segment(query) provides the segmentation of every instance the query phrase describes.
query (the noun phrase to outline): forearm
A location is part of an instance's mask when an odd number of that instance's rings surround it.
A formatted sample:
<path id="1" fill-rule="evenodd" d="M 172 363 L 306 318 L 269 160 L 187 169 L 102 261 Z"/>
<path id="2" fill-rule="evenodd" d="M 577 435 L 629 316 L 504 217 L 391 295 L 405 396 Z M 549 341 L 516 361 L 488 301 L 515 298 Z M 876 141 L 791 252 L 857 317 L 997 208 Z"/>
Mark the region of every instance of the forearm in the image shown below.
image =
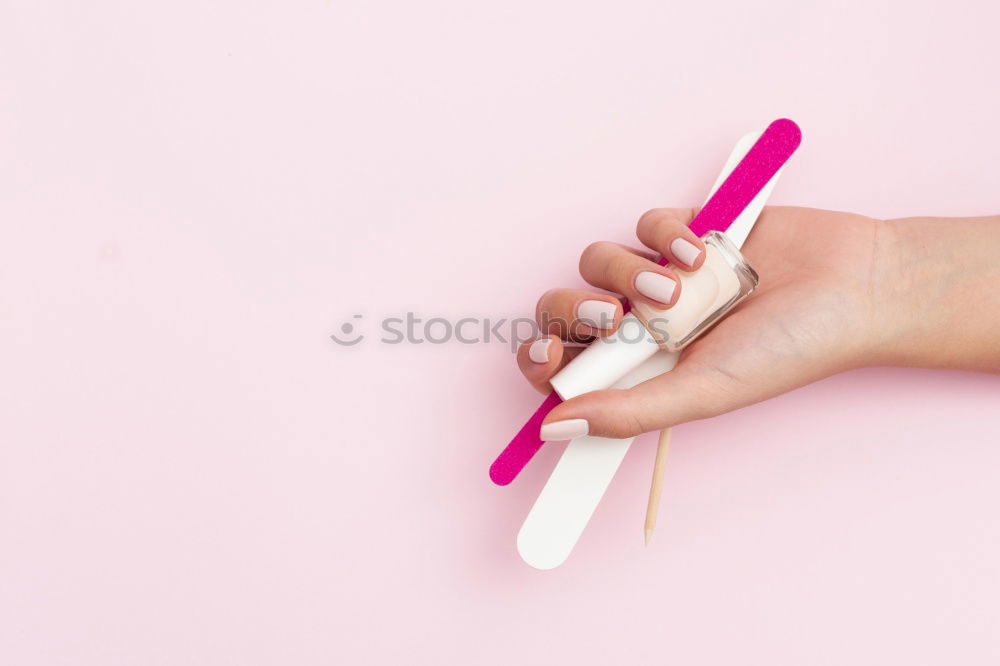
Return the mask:
<path id="1" fill-rule="evenodd" d="M 873 356 L 878 364 L 965 369 L 1000 372 L 1000 216 L 972 218 L 906 218 L 879 222 L 875 245 L 876 254 L 871 282 L 873 295 L 873 321 L 878 334 L 873 342 Z"/>

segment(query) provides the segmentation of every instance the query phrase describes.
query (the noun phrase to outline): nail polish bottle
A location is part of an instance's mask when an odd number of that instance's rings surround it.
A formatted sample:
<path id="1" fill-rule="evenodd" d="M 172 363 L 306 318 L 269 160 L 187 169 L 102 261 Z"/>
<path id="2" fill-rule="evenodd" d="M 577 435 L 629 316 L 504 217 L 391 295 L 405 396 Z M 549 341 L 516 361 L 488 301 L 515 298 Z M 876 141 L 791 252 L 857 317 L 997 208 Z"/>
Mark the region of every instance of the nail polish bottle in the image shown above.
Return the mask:
<path id="1" fill-rule="evenodd" d="M 721 319 L 728 312 L 751 293 L 758 283 L 758 275 L 724 233 L 712 231 L 702 237 L 706 250 L 705 262 L 697 271 L 688 272 L 675 269 L 681 285 L 681 294 L 674 306 L 668 309 L 661 309 L 644 302 L 633 303 L 631 312 L 624 317 L 620 326 L 613 334 L 597 339 L 570 363 L 552 378 L 551 383 L 556 392 L 565 400 L 587 392 L 608 388 L 659 350 L 678 352 L 684 348 Z"/>

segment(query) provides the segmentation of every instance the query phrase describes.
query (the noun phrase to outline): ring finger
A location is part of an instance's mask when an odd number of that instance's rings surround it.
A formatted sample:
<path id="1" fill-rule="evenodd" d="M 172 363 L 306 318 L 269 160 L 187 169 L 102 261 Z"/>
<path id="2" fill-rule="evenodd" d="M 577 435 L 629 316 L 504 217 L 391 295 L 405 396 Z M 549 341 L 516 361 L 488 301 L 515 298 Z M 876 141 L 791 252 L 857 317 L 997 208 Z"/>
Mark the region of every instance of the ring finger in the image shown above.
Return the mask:
<path id="1" fill-rule="evenodd" d="M 543 334 L 552 334 L 569 341 L 584 341 L 596 336 L 603 335 L 615 330 L 619 324 L 623 315 L 622 301 L 612 295 L 576 289 L 553 289 L 542 295 L 536 306 L 536 319 Z"/>

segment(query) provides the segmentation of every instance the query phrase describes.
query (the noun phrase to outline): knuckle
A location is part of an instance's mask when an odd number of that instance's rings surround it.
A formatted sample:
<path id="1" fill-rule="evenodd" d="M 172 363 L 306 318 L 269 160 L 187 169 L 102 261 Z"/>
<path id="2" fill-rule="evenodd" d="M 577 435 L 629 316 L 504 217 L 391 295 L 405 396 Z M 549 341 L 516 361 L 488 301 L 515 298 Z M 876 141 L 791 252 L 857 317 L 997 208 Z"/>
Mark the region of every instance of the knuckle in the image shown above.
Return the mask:
<path id="1" fill-rule="evenodd" d="M 644 433 L 649 430 L 640 415 L 634 412 L 630 412 L 623 415 L 621 422 L 621 437 L 634 437 Z"/>
<path id="2" fill-rule="evenodd" d="M 608 437 L 619 439 L 634 437 L 653 429 L 637 410 L 627 409 L 623 409 L 607 415 L 604 429 Z"/>
<path id="3" fill-rule="evenodd" d="M 590 263 L 599 258 L 602 254 L 606 253 L 613 244 L 607 241 L 596 241 L 591 243 L 586 247 L 581 255 L 580 264 L 582 268 L 584 264 Z"/>
<path id="4" fill-rule="evenodd" d="M 607 277 L 611 283 L 620 289 L 628 286 L 628 279 L 634 265 L 628 256 L 622 253 L 612 256 L 607 265 Z"/>
<path id="5" fill-rule="evenodd" d="M 633 437 L 652 429 L 643 409 L 638 408 L 634 401 L 635 396 L 627 390 L 614 389 L 608 393 L 613 393 L 613 397 L 618 398 L 617 407 L 606 414 L 609 418 L 608 428 L 612 436 L 619 438 Z"/>
<path id="6" fill-rule="evenodd" d="M 686 208 L 682 209 L 658 209 L 658 215 L 648 223 L 646 229 L 650 236 L 658 240 L 662 241 L 674 236 L 681 230 L 687 227 L 696 215 L 699 209 L 695 208 Z"/>
<path id="7" fill-rule="evenodd" d="M 559 290 L 554 288 L 548 290 L 541 295 L 535 305 L 536 315 L 540 317 L 545 310 L 548 304 L 552 302 L 553 299 L 558 291 Z"/>
<path id="8" fill-rule="evenodd" d="M 675 233 L 676 229 L 675 222 L 666 215 L 661 215 L 639 227 L 639 236 L 658 249 L 662 250 L 661 246 Z"/>
<path id="9" fill-rule="evenodd" d="M 662 218 L 664 209 L 660 208 L 654 208 L 648 210 L 641 215 L 637 223 L 637 231 L 646 228 L 650 228 L 658 223 Z"/>

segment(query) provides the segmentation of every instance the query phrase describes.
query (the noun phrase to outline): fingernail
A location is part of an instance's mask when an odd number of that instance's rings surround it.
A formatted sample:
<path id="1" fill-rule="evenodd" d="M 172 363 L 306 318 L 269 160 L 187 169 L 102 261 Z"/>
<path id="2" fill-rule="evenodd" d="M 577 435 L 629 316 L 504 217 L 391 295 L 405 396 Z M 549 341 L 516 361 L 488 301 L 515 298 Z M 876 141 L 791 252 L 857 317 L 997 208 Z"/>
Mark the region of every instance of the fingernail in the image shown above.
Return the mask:
<path id="1" fill-rule="evenodd" d="M 592 300 L 586 300 L 579 304 L 577 310 L 577 317 L 583 323 L 599 329 L 606 330 L 612 328 L 617 310 L 615 305 L 606 301 Z"/>
<path id="2" fill-rule="evenodd" d="M 589 423 L 584 419 L 569 419 L 541 425 L 539 438 L 543 441 L 559 441 L 568 440 L 587 435 L 589 431 Z"/>
<path id="3" fill-rule="evenodd" d="M 663 275 L 649 271 L 645 271 L 638 274 L 635 280 L 635 288 L 644 296 L 663 303 L 670 303 L 677 285 L 676 281 Z"/>
<path id="4" fill-rule="evenodd" d="M 703 252 L 698 247 L 684 238 L 678 237 L 671 242 L 670 247 L 671 253 L 679 260 L 687 266 L 693 266 Z"/>
<path id="5" fill-rule="evenodd" d="M 530 360 L 536 363 L 543 364 L 548 362 L 549 358 L 549 346 L 552 341 L 552 338 L 543 338 L 535 341 L 530 345 L 528 353 Z"/>

